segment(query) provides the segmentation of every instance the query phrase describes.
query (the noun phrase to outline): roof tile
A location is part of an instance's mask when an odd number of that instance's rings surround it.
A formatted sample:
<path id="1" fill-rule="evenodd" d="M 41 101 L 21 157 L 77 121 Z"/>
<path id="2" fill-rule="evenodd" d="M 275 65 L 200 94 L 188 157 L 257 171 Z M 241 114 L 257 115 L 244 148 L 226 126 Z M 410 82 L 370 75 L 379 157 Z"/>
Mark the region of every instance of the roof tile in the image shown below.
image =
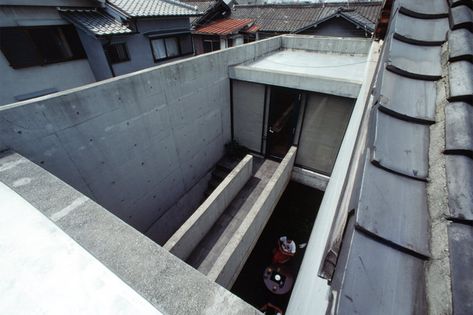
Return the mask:
<path id="1" fill-rule="evenodd" d="M 465 29 L 457 29 L 459 30 L 450 31 L 448 34 L 448 42 L 449 56 L 449 60 L 452 61 L 464 60 L 469 61 L 473 60 L 473 34 Z"/>
<path id="2" fill-rule="evenodd" d="M 350 229 L 350 223 L 344 240 L 351 245 L 349 251 L 339 294 L 337 294 L 338 299 L 337 314 L 427 314 L 426 306 L 424 276 L 424 261 L 418 258 L 395 249 L 370 238 L 359 231 Z"/>
<path id="3" fill-rule="evenodd" d="M 465 5 L 462 5 L 454 7 L 451 9 L 450 20 L 450 28 L 453 30 L 461 28 L 473 29 L 473 10 Z"/>
<path id="4" fill-rule="evenodd" d="M 446 133 L 446 153 L 464 154 L 473 158 L 473 106 L 467 104 L 463 102 L 448 103 L 445 109 Z"/>
<path id="5" fill-rule="evenodd" d="M 417 80 L 404 77 L 385 69 L 382 74 L 382 84 L 380 90 L 380 94 L 378 102 L 382 111 L 388 112 L 392 115 L 405 120 L 422 122 L 427 123 L 433 123 L 435 119 L 436 83 L 432 81 Z"/>
<path id="6" fill-rule="evenodd" d="M 200 14 L 196 8 L 185 3 L 174 0 L 107 0 L 107 2 L 126 14 L 132 17 L 142 17 L 165 16 L 194 16 Z"/>
<path id="7" fill-rule="evenodd" d="M 451 63 L 450 62 L 448 74 L 449 82 L 449 101 L 464 101 L 469 103 L 473 105 L 473 80 L 470 78 L 473 78 L 473 64 L 467 61 L 459 61 Z"/>
<path id="8" fill-rule="evenodd" d="M 389 58 L 387 66 L 388 69 L 401 75 L 415 79 L 432 80 L 436 80 L 440 78 L 442 73 L 440 60 L 441 52 L 441 46 L 423 46 L 415 45 L 403 42 L 391 37 L 389 40 Z"/>
<path id="9" fill-rule="evenodd" d="M 473 274 L 472 270 L 473 262 L 473 226 L 471 226 L 459 223 L 452 223 L 448 229 L 450 256 L 451 282 L 452 290 L 453 314 L 458 315 L 471 315 L 473 308 Z"/>
<path id="10" fill-rule="evenodd" d="M 400 174 L 417 179 L 427 180 L 428 171 L 429 126 L 403 121 L 385 114 L 380 111 L 375 109 L 376 113 L 374 122 L 375 132 L 372 148 L 372 162 L 381 167 Z"/>
<path id="11" fill-rule="evenodd" d="M 446 39 L 446 34 L 449 28 L 448 22 L 448 18 L 426 19 L 421 19 L 413 17 L 400 13 L 399 13 L 393 22 L 395 29 L 395 37 L 406 42 L 423 45 L 441 45 Z"/>
<path id="12" fill-rule="evenodd" d="M 376 167 L 366 160 L 358 206 L 356 213 L 356 222 L 359 227 L 389 242 L 424 256 L 429 256 L 430 227 L 426 193 L 426 183 L 395 174 Z"/>
<path id="13" fill-rule="evenodd" d="M 448 193 L 448 203 L 450 211 L 450 216 L 458 220 L 465 220 L 473 223 L 473 160 L 465 156 L 459 155 L 446 155 L 446 162 L 447 185 Z"/>
<path id="14" fill-rule="evenodd" d="M 97 36 L 110 35 L 120 35 L 130 33 L 132 33 L 132 30 L 106 13 L 92 9 L 62 9 L 58 9 L 60 13 L 64 18 L 80 28 L 92 34 Z"/>
<path id="15" fill-rule="evenodd" d="M 248 28 L 255 22 L 251 19 L 236 19 L 228 18 L 226 19 L 222 19 L 218 20 L 206 25 L 197 28 L 194 33 L 197 34 L 220 35 L 225 35 L 237 33 L 241 30 Z"/>
<path id="16" fill-rule="evenodd" d="M 401 4 L 400 11 L 411 16 L 421 18 L 439 18 L 448 16 L 448 6 L 445 0 L 430 0 L 427 6 L 425 0 L 401 0 L 400 3 Z"/>

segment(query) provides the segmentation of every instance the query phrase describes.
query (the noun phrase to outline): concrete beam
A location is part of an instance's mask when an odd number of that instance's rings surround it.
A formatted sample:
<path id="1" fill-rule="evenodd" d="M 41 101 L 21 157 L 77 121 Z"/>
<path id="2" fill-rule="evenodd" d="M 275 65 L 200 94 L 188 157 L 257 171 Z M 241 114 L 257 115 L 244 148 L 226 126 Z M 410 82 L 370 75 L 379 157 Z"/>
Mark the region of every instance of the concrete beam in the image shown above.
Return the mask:
<path id="1" fill-rule="evenodd" d="M 233 284 L 251 252 L 285 189 L 290 180 L 296 154 L 297 147 L 292 147 L 281 162 L 261 194 L 247 215 L 242 223 L 218 258 L 207 276 L 226 288 L 230 288 Z"/>
<path id="2" fill-rule="evenodd" d="M 257 69 L 253 67 L 244 65 L 229 67 L 229 75 L 231 79 L 239 80 L 284 87 L 335 95 L 351 98 L 356 98 L 358 97 L 361 86 L 359 82 L 338 78 L 334 79 L 334 78 L 317 75 L 311 75 L 295 73 L 291 73 L 286 71 L 282 71 L 263 69 Z"/>
<path id="3" fill-rule="evenodd" d="M 327 185 L 331 177 L 321 174 L 302 168 L 298 167 L 294 167 L 292 174 L 291 179 L 296 182 L 322 191 L 325 191 Z"/>
<path id="4" fill-rule="evenodd" d="M 202 204 L 189 218 L 173 235 L 165 244 L 164 248 L 183 260 L 187 259 L 194 249 L 208 232 L 249 179 L 252 175 L 253 159 L 251 155 L 246 155 L 242 161 L 236 166 L 212 193 Z"/>

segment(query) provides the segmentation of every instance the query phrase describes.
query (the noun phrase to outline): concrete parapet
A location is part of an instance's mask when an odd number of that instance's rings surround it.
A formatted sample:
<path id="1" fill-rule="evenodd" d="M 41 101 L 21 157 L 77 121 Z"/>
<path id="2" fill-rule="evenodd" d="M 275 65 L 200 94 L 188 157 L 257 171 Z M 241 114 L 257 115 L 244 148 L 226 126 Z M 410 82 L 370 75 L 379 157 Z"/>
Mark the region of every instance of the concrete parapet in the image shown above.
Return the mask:
<path id="1" fill-rule="evenodd" d="M 49 218 L 76 242 L 86 250 L 163 314 L 243 314 L 254 315 L 259 313 L 256 309 L 209 279 L 115 216 L 105 209 L 47 171 L 18 154 L 11 152 L 0 154 L 0 181 Z"/>
<path id="2" fill-rule="evenodd" d="M 294 164 L 297 148 L 292 146 L 278 167 L 254 205 L 217 260 L 207 276 L 226 288 L 230 288 L 233 284 L 255 245 L 260 235 L 284 191 L 291 178 L 292 169 Z"/>
<path id="3" fill-rule="evenodd" d="M 252 175 L 253 163 L 253 157 L 247 154 L 243 159 L 230 173 L 222 182 L 192 215 L 174 234 L 166 243 L 163 247 L 181 259 L 185 260 L 208 232 L 249 179 Z"/>
<path id="4" fill-rule="evenodd" d="M 321 52 L 342 54 L 367 55 L 370 49 L 372 43 L 371 39 L 331 37 L 313 36 L 290 35 L 282 36 L 282 48 L 289 49 L 297 49 Z"/>

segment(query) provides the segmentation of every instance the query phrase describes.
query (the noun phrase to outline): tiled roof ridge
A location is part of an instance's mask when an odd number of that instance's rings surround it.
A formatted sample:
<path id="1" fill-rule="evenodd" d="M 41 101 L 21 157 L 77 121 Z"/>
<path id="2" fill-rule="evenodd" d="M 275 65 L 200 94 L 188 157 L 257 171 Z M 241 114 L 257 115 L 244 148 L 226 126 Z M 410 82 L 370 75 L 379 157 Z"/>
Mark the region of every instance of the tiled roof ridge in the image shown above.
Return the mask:
<path id="1" fill-rule="evenodd" d="M 160 1 L 165 2 L 176 5 L 186 8 L 190 9 L 197 10 L 197 7 L 193 6 L 183 2 L 176 0 L 157 0 L 155 1 Z M 148 0 L 144 0 L 142 1 L 146 1 Z"/>
<path id="2" fill-rule="evenodd" d="M 276 8 L 293 8 L 308 7 L 312 8 L 333 7 L 345 7 L 350 8 L 348 7 L 371 6 L 381 6 L 383 3 L 383 1 L 355 2 L 349 3 L 340 1 L 342 2 L 313 3 L 301 3 L 297 4 L 293 3 L 283 3 L 261 4 L 234 4 L 235 7 L 253 7 Z"/>

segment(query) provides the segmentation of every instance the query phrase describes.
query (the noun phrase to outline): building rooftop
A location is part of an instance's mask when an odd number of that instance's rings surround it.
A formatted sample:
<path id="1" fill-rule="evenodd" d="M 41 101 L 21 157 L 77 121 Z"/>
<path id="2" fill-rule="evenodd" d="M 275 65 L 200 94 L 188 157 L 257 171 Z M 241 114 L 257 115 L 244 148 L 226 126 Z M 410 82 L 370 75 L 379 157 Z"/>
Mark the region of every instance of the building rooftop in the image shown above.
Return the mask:
<path id="1" fill-rule="evenodd" d="M 122 35 L 132 33 L 133 31 L 125 25 L 118 21 L 107 13 L 99 11 L 96 9 L 66 9 L 60 8 L 59 11 L 64 18 L 83 30 L 96 36 L 113 35 Z"/>
<path id="2" fill-rule="evenodd" d="M 187 4 L 176 0 L 106 0 L 110 5 L 121 12 L 131 17 L 147 17 L 170 16 L 196 16 L 201 14 L 196 7 Z"/>
<path id="3" fill-rule="evenodd" d="M 244 30 L 248 31 L 250 27 L 254 25 L 254 20 L 250 19 L 239 19 L 227 18 L 225 19 L 221 19 L 200 27 L 197 27 L 193 34 L 216 35 L 226 35 L 238 33 L 240 31 Z"/>
<path id="4" fill-rule="evenodd" d="M 261 26 L 261 31 L 272 32 L 283 32 L 296 33 L 311 26 L 313 26 L 337 15 L 340 15 L 355 24 L 372 30 L 377 20 L 382 4 L 381 2 L 351 3 L 347 6 L 346 2 L 328 3 L 324 4 L 320 3 L 307 5 L 293 5 L 280 4 L 264 5 L 237 5 L 232 8 L 232 17 L 237 18 L 251 18 L 255 20 L 255 23 Z"/>

